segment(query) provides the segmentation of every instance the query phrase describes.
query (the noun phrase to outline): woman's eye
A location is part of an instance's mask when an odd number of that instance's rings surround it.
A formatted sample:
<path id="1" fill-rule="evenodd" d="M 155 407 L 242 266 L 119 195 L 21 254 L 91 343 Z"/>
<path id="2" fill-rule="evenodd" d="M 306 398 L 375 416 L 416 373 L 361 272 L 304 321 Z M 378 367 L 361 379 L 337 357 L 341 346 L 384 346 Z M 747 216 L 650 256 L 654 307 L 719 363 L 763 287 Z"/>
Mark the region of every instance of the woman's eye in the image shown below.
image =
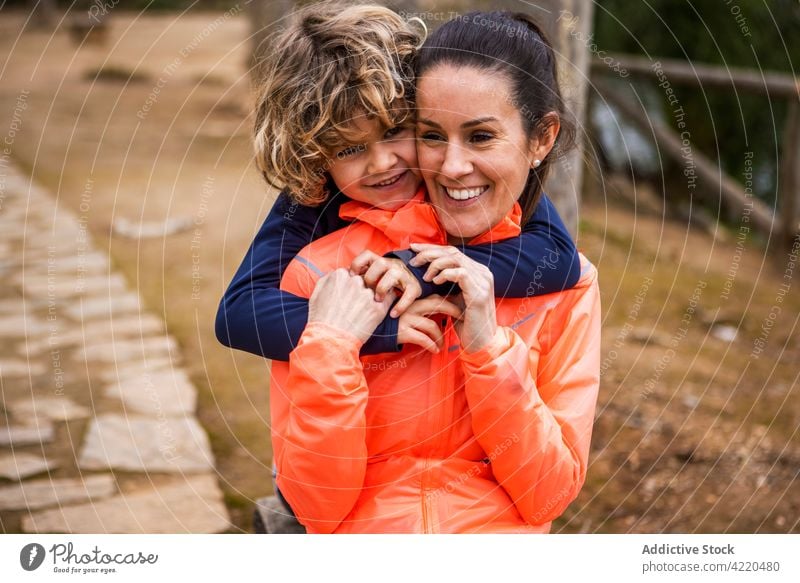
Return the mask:
<path id="1" fill-rule="evenodd" d="M 492 134 L 485 132 L 478 132 L 473 134 L 471 138 L 472 142 L 479 143 L 486 142 L 494 138 Z"/>
<path id="2" fill-rule="evenodd" d="M 432 142 L 437 141 L 442 141 L 444 137 L 434 132 L 425 132 L 420 135 L 420 138 L 424 141 Z"/>

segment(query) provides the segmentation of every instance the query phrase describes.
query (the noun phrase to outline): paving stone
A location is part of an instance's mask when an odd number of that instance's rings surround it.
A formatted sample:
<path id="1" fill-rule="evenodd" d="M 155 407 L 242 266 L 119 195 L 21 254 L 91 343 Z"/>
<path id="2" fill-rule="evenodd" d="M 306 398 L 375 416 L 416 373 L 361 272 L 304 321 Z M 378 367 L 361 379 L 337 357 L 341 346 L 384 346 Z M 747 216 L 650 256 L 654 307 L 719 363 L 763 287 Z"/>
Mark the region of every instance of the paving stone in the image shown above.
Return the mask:
<path id="1" fill-rule="evenodd" d="M 18 229 L 25 237 L 29 237 L 33 236 L 40 231 L 47 228 L 48 223 L 48 219 L 38 214 L 33 214 L 23 206 L 17 206 L 13 208 L 4 209 L 1 221 L 3 227 L 9 227 Z"/>
<path id="2" fill-rule="evenodd" d="M 22 175 L 15 167 L 9 167 L 5 169 L 8 171 L 5 181 L 6 191 L 5 190 L 6 202 L 10 199 L 24 199 L 24 194 L 30 186 L 30 180 Z"/>
<path id="3" fill-rule="evenodd" d="M 177 354 L 170 357 L 149 358 L 145 361 L 135 361 L 120 363 L 115 363 L 116 366 L 103 371 L 99 374 L 99 378 L 106 383 L 116 383 L 130 378 L 143 377 L 161 372 L 166 372 L 172 370 L 177 362 Z"/>
<path id="4" fill-rule="evenodd" d="M 0 258 L 0 269 L 2 269 L 3 274 L 6 274 L 10 277 L 5 277 L 4 279 L 10 278 L 11 274 L 17 274 L 23 270 L 24 267 L 21 259 L 16 252 L 13 256 L 9 257 Z"/>
<path id="5" fill-rule="evenodd" d="M 106 256 L 99 252 L 93 251 L 88 253 L 79 251 L 77 254 L 61 257 L 49 264 L 47 261 L 35 263 L 27 266 L 29 272 L 37 275 L 50 273 L 63 274 L 78 274 L 82 273 L 95 275 L 109 272 L 109 262 Z"/>
<path id="6" fill-rule="evenodd" d="M 0 454 L 0 477 L 11 480 L 18 481 L 33 475 L 57 468 L 58 464 L 55 462 L 46 460 L 40 456 L 29 453 L 21 452 Z"/>
<path id="7" fill-rule="evenodd" d="M 126 283 L 123 277 L 117 273 L 110 276 L 79 276 L 75 273 L 65 274 L 32 275 L 25 272 L 24 277 L 16 277 L 16 283 L 21 287 L 23 292 L 26 296 L 38 298 L 69 298 L 81 295 L 101 295 L 105 293 L 117 293 L 125 290 Z"/>
<path id="8" fill-rule="evenodd" d="M 17 350 L 17 355 L 25 359 L 36 359 L 41 357 L 52 350 L 55 350 L 64 347 L 56 344 L 50 344 L 48 338 L 47 337 L 34 340 L 27 340 L 19 344 Z"/>
<path id="9" fill-rule="evenodd" d="M 194 417 L 150 419 L 144 416 L 105 414 L 97 417 L 91 423 L 80 455 L 79 464 L 81 468 L 90 469 L 114 468 L 123 470 L 155 472 L 192 472 L 209 470 L 214 464 L 207 436 Z"/>
<path id="10" fill-rule="evenodd" d="M 79 241 L 78 236 L 84 237 L 85 233 L 81 233 L 81 229 L 77 220 L 61 220 L 68 218 L 66 214 L 43 208 L 40 212 L 32 216 L 42 220 L 44 224 L 40 226 L 36 225 L 29 229 L 25 241 L 25 246 L 30 249 L 39 248 L 55 247 L 54 252 L 65 256 L 67 248 L 76 247 L 80 242 L 85 247 L 84 241 Z"/>
<path id="11" fill-rule="evenodd" d="M 79 254 L 81 246 L 78 242 L 75 234 L 67 234 L 52 236 L 48 233 L 37 234 L 28 232 L 24 244 L 24 256 L 25 264 L 32 263 L 40 263 L 44 261 L 51 262 L 57 262 L 62 258 L 74 256 Z"/>
<path id="12" fill-rule="evenodd" d="M 32 220 L 39 220 L 44 224 L 48 226 L 52 224 L 56 220 L 63 218 L 58 216 L 56 206 L 48 196 L 43 197 L 36 197 L 36 200 L 29 200 L 30 204 L 23 208 L 27 219 Z"/>
<path id="13" fill-rule="evenodd" d="M 145 359 L 151 357 L 160 357 L 179 350 L 176 341 L 171 336 L 154 336 L 140 339 L 116 339 L 99 344 L 88 345 L 79 353 L 78 358 L 87 362 L 102 362 L 111 363 Z"/>
<path id="14" fill-rule="evenodd" d="M 129 494 L 123 493 L 100 501 L 37 512 L 23 518 L 22 527 L 25 532 L 52 533 L 136 533 L 159 534 L 196 533 L 217 533 L 226 531 L 231 525 L 215 475 L 205 474 L 198 476 L 188 476 L 165 485 Z"/>
<path id="15" fill-rule="evenodd" d="M 40 318 L 27 313 L 22 312 L 14 315 L 0 315 L 0 338 L 22 338 L 36 336 L 40 336 L 51 332 L 52 324 Z"/>
<path id="16" fill-rule="evenodd" d="M 92 411 L 87 407 L 78 404 L 66 397 L 37 397 L 33 399 L 25 399 L 14 402 L 7 406 L 13 417 L 22 422 L 32 418 L 39 419 L 43 418 L 55 421 L 67 421 L 89 417 Z"/>
<path id="17" fill-rule="evenodd" d="M 54 249 L 46 247 L 32 249 L 24 248 L 18 255 L 18 260 L 17 264 L 20 269 L 20 272 L 30 270 L 40 273 L 44 266 L 45 272 L 49 261 L 56 257 Z"/>
<path id="18" fill-rule="evenodd" d="M 22 356 L 27 355 L 34 356 L 71 346 L 83 344 L 86 336 L 84 330 L 81 326 L 70 325 L 69 327 L 58 325 L 55 330 L 51 330 L 49 335 L 35 339 L 28 339 L 20 348 L 19 352 Z"/>
<path id="19" fill-rule="evenodd" d="M 81 326 L 70 325 L 65 327 L 58 322 L 55 330 L 51 329 L 47 336 L 34 339 L 29 338 L 18 350 L 19 354 L 24 357 L 36 356 L 50 351 L 68 347 L 104 342 L 109 343 L 118 338 L 141 338 L 148 335 L 163 334 L 164 328 L 163 321 L 154 315 L 145 313 L 140 315 L 130 314 L 111 319 L 92 320 Z M 4 316 L 0 314 L 0 322 Z"/>
<path id="20" fill-rule="evenodd" d="M 3 218 L 0 221 L 0 241 L 7 243 L 19 241 L 23 238 L 24 234 L 21 223 L 20 221 Z"/>
<path id="21" fill-rule="evenodd" d="M 21 313 L 27 310 L 29 311 L 33 309 L 34 305 L 30 301 L 26 301 L 21 295 L 20 297 L 8 298 L 0 300 L 0 314 L 3 318 L 7 315 L 13 315 Z"/>
<path id="22" fill-rule="evenodd" d="M 28 186 L 20 187 L 21 184 L 14 188 L 8 187 L 3 191 L 4 198 L 2 210 L 2 216 L 5 216 L 18 218 L 20 213 L 24 213 L 28 205 L 27 194 Z"/>
<path id="23" fill-rule="evenodd" d="M 6 447 L 10 446 L 15 447 L 30 445 L 38 445 L 43 443 L 52 442 L 54 435 L 53 425 L 49 423 L 42 423 L 34 426 L 11 425 L 11 426 L 0 427 L 0 446 Z"/>
<path id="24" fill-rule="evenodd" d="M 105 397 L 122 399 L 126 409 L 156 417 L 164 415 L 184 415 L 193 413 L 196 407 L 196 401 L 197 391 L 184 370 L 178 369 L 172 371 L 160 371 L 131 378 L 110 386 L 105 390 Z"/>
<path id="25" fill-rule="evenodd" d="M 88 475 L 81 479 L 46 479 L 31 481 L 27 481 L 14 485 L 0 488 L 0 510 L 33 510 L 55 505 L 60 505 L 108 497 L 115 493 L 116 489 L 114 478 L 110 475 Z"/>
<path id="26" fill-rule="evenodd" d="M 140 312 L 142 308 L 140 299 L 138 295 L 134 293 L 128 293 L 111 297 L 101 296 L 77 299 L 71 304 L 64 308 L 64 313 L 76 321 L 115 317 L 120 314 L 127 314 L 131 312 Z"/>
<path id="27" fill-rule="evenodd" d="M 141 313 L 122 316 L 106 320 L 101 320 L 88 323 L 83 327 L 87 338 L 106 337 L 110 338 L 119 336 L 140 337 L 152 334 L 164 333 L 164 324 L 162 319 L 150 313 Z"/>
<path id="28" fill-rule="evenodd" d="M 17 377 L 24 377 L 29 375 L 36 376 L 43 374 L 47 371 L 45 365 L 39 362 L 30 362 L 18 359 L 0 359 L 0 377 L 4 378 Z"/>

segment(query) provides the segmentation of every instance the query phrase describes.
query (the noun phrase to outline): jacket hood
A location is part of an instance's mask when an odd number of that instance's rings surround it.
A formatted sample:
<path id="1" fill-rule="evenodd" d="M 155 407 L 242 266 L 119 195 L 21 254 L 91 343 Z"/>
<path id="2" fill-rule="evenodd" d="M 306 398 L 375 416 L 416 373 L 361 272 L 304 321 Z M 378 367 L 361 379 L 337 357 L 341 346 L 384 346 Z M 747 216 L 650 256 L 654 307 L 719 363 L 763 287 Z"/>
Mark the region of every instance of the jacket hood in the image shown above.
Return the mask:
<path id="1" fill-rule="evenodd" d="M 339 214 L 342 219 L 362 221 L 371 225 L 383 232 L 399 248 L 407 248 L 411 242 L 438 241 L 445 245 L 447 241 L 447 234 L 439 222 L 435 208 L 425 200 L 426 189 L 421 188 L 411 200 L 402 207 L 395 211 L 379 209 L 368 204 L 356 201 L 352 201 L 342 204 Z M 468 241 L 470 245 L 497 241 L 518 236 L 521 231 L 520 225 L 522 213 L 520 205 L 516 202 L 514 207 L 500 222 L 484 233 Z"/>

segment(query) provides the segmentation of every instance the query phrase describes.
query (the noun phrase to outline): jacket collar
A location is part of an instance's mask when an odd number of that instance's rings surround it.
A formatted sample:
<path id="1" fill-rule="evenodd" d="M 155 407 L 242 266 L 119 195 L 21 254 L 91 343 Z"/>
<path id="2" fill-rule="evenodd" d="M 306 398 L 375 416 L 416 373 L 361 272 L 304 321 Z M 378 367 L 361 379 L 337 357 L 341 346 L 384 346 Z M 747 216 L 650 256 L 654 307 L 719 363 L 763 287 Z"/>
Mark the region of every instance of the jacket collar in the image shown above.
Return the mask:
<path id="1" fill-rule="evenodd" d="M 442 244 L 447 244 L 447 234 L 439 223 L 435 210 L 425 199 L 426 190 L 422 186 L 413 199 L 396 211 L 382 210 L 362 202 L 350 201 L 341 205 L 339 214 L 342 219 L 362 221 L 371 225 L 384 233 L 398 249 L 408 248 L 411 242 Z M 516 202 L 513 208 L 506 217 L 488 231 L 471 240 L 469 244 L 489 243 L 518 236 L 520 232 L 521 208 Z"/>

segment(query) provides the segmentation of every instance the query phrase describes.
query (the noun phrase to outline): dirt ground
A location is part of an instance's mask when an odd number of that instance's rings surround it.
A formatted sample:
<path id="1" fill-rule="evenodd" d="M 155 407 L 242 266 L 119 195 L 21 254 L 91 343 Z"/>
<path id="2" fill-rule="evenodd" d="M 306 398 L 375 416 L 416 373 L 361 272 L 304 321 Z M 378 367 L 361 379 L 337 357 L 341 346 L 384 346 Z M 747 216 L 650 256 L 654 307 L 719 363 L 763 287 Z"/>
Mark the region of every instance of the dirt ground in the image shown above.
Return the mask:
<path id="1" fill-rule="evenodd" d="M 4 14 L 0 22 L 0 98 L 5 144 L 15 161 L 58 195 L 60 203 L 85 217 L 97 242 L 138 289 L 149 309 L 162 315 L 183 349 L 191 375 L 200 390 L 199 419 L 210 434 L 227 503 L 238 531 L 250 531 L 253 500 L 269 493 L 268 362 L 218 345 L 212 328 L 218 301 L 273 200 L 251 163 L 246 21 L 241 15 L 217 13 L 147 16 L 115 12 L 106 44 L 73 45 L 66 32 L 20 34 L 22 14 Z M 762 245 L 749 239 L 738 246 L 738 226 L 713 233 L 684 219 L 664 218 L 648 188 L 588 173 L 577 245 L 599 268 L 603 300 L 602 386 L 587 483 L 578 499 L 554 526 L 555 532 L 799 532 L 800 411 L 793 399 L 800 396 L 799 265 L 788 267 L 786 254 L 765 256 Z M 111 233 L 111 224 L 122 217 L 135 223 L 185 219 L 189 229 L 169 236 L 137 240 Z M 638 203 L 635 212 L 629 200 L 634 192 Z"/>

